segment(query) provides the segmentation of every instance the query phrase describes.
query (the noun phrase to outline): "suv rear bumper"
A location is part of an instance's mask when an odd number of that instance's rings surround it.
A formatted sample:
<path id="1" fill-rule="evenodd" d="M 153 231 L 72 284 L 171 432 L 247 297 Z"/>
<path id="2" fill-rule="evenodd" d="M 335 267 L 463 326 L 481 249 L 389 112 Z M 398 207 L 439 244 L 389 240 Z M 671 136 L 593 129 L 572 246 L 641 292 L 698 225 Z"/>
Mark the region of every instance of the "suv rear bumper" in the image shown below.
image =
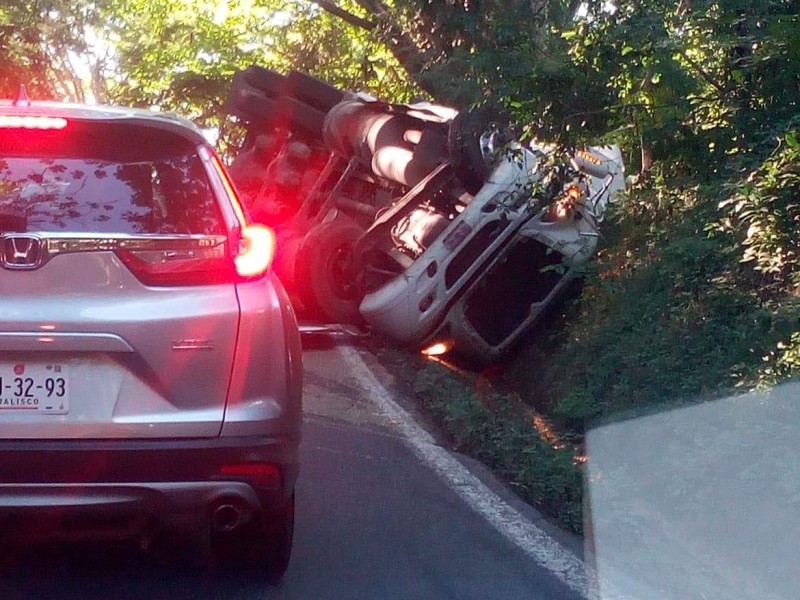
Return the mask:
<path id="1" fill-rule="evenodd" d="M 287 438 L 282 440 L 246 437 L 184 440 L 67 440 L 40 441 L 16 440 L 0 442 L 3 459 L 0 469 L 0 519 L 11 519 L 18 529 L 27 531 L 28 520 L 37 532 L 45 522 L 49 538 L 68 531 L 87 534 L 79 537 L 103 537 L 87 530 L 104 530 L 135 535 L 151 524 L 162 526 L 211 523 L 218 507 L 234 507 L 243 522 L 256 511 L 278 506 L 291 496 L 298 476 L 298 441 Z M 268 479 L 244 474 L 223 474 L 223 466 L 253 464 L 275 465 L 276 475 Z"/>

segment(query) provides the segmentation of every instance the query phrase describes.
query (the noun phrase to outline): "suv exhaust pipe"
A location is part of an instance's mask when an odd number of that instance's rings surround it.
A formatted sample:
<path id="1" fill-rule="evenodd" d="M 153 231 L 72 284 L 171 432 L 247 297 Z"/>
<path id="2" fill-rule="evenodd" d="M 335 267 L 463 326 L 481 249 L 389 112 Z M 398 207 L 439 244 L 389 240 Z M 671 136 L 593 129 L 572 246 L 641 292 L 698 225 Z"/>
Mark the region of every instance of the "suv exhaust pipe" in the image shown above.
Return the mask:
<path id="1" fill-rule="evenodd" d="M 212 525 L 215 530 L 221 532 L 231 532 L 241 525 L 245 520 L 243 513 L 240 507 L 235 504 L 227 502 L 219 505 L 212 511 Z"/>

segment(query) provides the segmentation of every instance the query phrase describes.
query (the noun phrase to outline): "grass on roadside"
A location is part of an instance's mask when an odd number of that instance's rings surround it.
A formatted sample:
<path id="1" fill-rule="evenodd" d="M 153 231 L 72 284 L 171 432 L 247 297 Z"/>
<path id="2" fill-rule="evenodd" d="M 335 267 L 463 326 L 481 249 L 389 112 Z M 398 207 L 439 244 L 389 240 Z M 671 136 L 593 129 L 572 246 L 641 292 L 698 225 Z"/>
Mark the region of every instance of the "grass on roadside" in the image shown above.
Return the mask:
<path id="1" fill-rule="evenodd" d="M 481 377 L 453 377 L 452 372 L 440 364 L 429 362 L 419 370 L 414 387 L 415 395 L 430 415 L 438 421 L 451 441 L 456 451 L 473 456 L 488 466 L 510 486 L 521 498 L 558 522 L 562 527 L 577 533 L 582 533 L 582 469 L 576 461 L 573 447 L 568 443 L 560 443 L 537 430 L 529 414 L 513 396 L 496 391 L 491 386 L 481 384 Z"/>

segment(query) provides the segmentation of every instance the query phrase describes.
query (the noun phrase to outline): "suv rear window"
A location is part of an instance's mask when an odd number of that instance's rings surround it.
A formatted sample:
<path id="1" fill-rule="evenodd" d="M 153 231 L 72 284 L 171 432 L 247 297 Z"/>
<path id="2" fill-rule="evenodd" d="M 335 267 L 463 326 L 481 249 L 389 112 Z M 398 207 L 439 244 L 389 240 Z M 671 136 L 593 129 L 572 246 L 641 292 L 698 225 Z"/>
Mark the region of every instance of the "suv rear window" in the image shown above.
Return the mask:
<path id="1" fill-rule="evenodd" d="M 72 121 L 65 130 L 49 131 L 16 129 L 4 131 L 0 137 L 0 228 L 40 232 L 56 232 L 140 234 L 220 234 L 224 232 L 219 209 L 202 163 L 191 142 L 171 132 L 141 125 Z"/>

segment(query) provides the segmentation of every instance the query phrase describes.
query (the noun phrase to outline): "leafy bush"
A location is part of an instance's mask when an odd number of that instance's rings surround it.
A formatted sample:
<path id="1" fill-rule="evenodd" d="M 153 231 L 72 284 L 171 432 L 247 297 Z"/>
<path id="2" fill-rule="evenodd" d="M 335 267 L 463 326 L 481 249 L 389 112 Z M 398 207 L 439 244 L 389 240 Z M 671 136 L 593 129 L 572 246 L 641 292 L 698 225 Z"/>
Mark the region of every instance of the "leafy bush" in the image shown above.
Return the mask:
<path id="1" fill-rule="evenodd" d="M 607 242 L 584 286 L 579 310 L 566 324 L 561 344 L 543 371 L 555 416 L 565 423 L 652 404 L 661 405 L 741 385 L 752 385 L 763 357 L 774 344 L 771 312 L 749 286 L 730 236 L 708 231 L 708 222 L 717 216 L 715 192 L 693 189 L 665 191 L 663 182 L 656 180 L 632 192 L 626 204 L 616 207 Z"/>
<path id="2" fill-rule="evenodd" d="M 780 146 L 760 167 L 751 173 L 743 184 L 739 185 L 734 195 L 722 205 L 730 219 L 728 223 L 744 246 L 743 261 L 753 263 L 753 268 L 764 276 L 758 282 L 763 289 L 784 289 L 790 285 L 797 287 L 800 283 L 799 261 L 800 253 L 800 240 L 797 235 L 800 224 L 800 129 L 792 125 L 779 141 Z"/>

